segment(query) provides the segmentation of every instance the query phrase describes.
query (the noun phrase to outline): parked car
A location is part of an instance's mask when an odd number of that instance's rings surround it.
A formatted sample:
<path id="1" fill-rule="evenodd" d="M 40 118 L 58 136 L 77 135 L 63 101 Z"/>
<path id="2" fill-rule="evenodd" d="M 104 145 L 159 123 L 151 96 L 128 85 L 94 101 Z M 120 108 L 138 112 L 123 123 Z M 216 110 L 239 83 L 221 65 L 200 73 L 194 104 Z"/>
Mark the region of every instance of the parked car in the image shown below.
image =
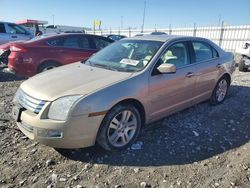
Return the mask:
<path id="1" fill-rule="evenodd" d="M 167 33 L 163 32 L 156 31 L 149 34 L 153 35 L 167 35 Z"/>
<path id="2" fill-rule="evenodd" d="M 8 67 L 8 57 L 10 54 L 10 48 L 11 46 L 17 44 L 25 42 L 23 41 L 14 41 L 16 42 L 11 42 L 0 45 L 0 65 L 5 66 L 3 67 Z M 45 34 L 38 36 L 37 36 L 32 40 L 44 38 L 46 37 L 55 35 L 57 33 L 47 33 L 49 34 Z"/>
<path id="3" fill-rule="evenodd" d="M 120 40 L 124 38 L 125 38 L 127 37 L 123 35 L 119 35 L 112 34 L 108 35 L 103 35 L 103 36 L 108 38 L 114 41 L 116 41 Z"/>
<path id="4" fill-rule="evenodd" d="M 250 41 L 246 41 L 244 44 L 244 46 L 240 48 L 236 49 L 236 54 L 239 54 L 241 56 L 240 59 L 239 64 L 238 62 L 239 71 L 243 71 L 243 72 L 247 71 L 250 67 Z"/>
<path id="5" fill-rule="evenodd" d="M 129 38 L 118 41 L 100 51 L 86 61 L 72 64 L 37 75 L 22 83 L 15 96 L 14 100 L 13 117 L 21 131 L 31 139 L 56 148 L 80 148 L 94 145 L 96 142 L 107 150 L 118 150 L 126 148 L 135 141 L 143 125 L 160 119 L 168 115 L 209 99 L 212 104 L 221 104 L 224 100 L 231 82 L 231 76 L 235 68 L 232 53 L 226 52 L 209 40 L 201 38 L 160 35 L 154 36 L 148 35 L 141 37 Z"/>
<path id="6" fill-rule="evenodd" d="M 40 36 L 28 41 L 23 42 L 13 43 L 11 45 L 7 45 L 10 51 L 10 55 L 8 57 L 8 67 L 9 71 L 16 74 L 29 77 L 41 72 L 63 65 L 79 61 L 88 59 L 94 53 L 112 43 L 113 41 L 104 37 L 94 35 L 82 34 L 57 34 L 49 36 Z"/>
<path id="7" fill-rule="evenodd" d="M 29 40 L 35 36 L 28 30 L 24 27 L 21 26 L 14 23 L 4 22 L 0 22 L 0 45 L 3 44 L 10 42 L 21 40 Z"/>

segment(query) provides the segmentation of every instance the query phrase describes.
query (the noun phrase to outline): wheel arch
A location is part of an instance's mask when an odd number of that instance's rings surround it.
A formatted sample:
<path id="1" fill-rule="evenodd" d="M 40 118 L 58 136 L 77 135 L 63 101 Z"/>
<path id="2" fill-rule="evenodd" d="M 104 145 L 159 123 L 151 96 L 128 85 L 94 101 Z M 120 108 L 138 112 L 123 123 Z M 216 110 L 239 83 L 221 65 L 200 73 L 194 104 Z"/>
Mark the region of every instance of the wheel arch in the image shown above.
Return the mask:
<path id="1" fill-rule="evenodd" d="M 127 98 L 129 99 L 124 99 L 118 102 L 114 105 L 112 107 L 110 110 L 114 107 L 118 105 L 126 104 L 130 104 L 134 105 L 139 112 L 141 117 L 142 123 L 142 125 L 144 125 L 146 121 L 146 114 L 145 109 L 142 103 L 138 100 L 134 98 Z"/>
<path id="2" fill-rule="evenodd" d="M 231 83 L 231 75 L 229 73 L 225 73 L 220 77 L 219 81 L 222 77 L 226 77 L 226 78 L 229 82 L 229 86 Z"/>
<path id="3" fill-rule="evenodd" d="M 59 62 L 59 61 L 51 59 L 45 59 L 47 60 L 43 60 L 37 67 L 37 72 L 39 72 L 40 68 L 44 65 L 48 63 L 55 63 L 59 65 L 57 66 L 61 66 L 63 64 Z"/>

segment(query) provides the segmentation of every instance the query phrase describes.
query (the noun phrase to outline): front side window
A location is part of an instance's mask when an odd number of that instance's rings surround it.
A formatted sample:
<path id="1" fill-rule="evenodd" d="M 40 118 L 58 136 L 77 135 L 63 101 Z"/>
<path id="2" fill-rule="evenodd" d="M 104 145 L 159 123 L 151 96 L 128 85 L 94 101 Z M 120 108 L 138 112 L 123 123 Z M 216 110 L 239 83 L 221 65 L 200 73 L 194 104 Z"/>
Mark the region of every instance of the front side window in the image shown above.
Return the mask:
<path id="1" fill-rule="evenodd" d="M 17 25 L 13 24 L 8 24 L 9 30 L 10 28 L 10 33 L 13 34 L 26 34 L 25 28 L 24 30 L 22 27 L 21 27 Z"/>
<path id="2" fill-rule="evenodd" d="M 5 26 L 3 23 L 0 23 L 0 33 L 6 33 Z"/>
<path id="3" fill-rule="evenodd" d="M 179 43 L 177 43 L 168 48 L 161 58 L 161 63 L 165 63 L 174 64 L 176 67 L 177 68 L 187 65 L 190 63 L 188 53 L 187 47 L 186 47 L 185 43 L 181 42 Z"/>
<path id="4" fill-rule="evenodd" d="M 195 62 L 199 62 L 209 60 L 213 58 L 213 53 L 211 48 L 210 45 L 203 42 L 192 42 L 193 47 L 195 55 Z"/>
<path id="5" fill-rule="evenodd" d="M 86 60 L 86 64 L 112 70 L 127 72 L 136 72 L 141 70 L 150 62 L 152 58 L 161 46 L 164 43 L 159 41 L 135 40 L 122 40 L 117 42 L 116 42 L 100 51 L 93 56 L 87 61 Z"/>

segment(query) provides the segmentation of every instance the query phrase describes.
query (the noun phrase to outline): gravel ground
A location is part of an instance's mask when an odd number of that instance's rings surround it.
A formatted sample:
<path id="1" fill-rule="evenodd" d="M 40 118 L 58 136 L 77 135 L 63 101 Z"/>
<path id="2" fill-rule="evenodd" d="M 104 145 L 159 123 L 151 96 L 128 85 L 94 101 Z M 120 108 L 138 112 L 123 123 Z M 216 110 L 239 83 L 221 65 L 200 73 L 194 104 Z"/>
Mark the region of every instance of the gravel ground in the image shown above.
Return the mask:
<path id="1" fill-rule="evenodd" d="M 127 187 L 131 188 L 142 187 L 208 187 L 215 188 L 240 187 L 244 188 L 250 187 L 250 94 L 250 72 L 242 73 L 236 71 L 235 77 L 226 100 L 222 105 L 212 106 L 205 102 L 161 120 L 144 128 L 136 144 L 130 149 L 120 152 L 107 152 L 96 146 L 89 148 L 73 150 L 63 150 L 57 151 L 52 148 L 33 142 L 22 134 L 10 117 L 12 105 L 11 101 L 15 92 L 22 81 L 22 78 L 17 78 L 6 73 L 0 72 L 0 187 L 100 187 Z"/>

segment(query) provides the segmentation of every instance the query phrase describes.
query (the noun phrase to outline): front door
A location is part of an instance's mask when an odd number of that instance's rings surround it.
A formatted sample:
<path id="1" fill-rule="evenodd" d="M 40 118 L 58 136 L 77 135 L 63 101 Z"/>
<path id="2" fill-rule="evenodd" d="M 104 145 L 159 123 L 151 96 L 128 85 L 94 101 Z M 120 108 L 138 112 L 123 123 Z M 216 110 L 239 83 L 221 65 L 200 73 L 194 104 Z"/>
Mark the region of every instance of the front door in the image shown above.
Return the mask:
<path id="1" fill-rule="evenodd" d="M 194 91 L 196 78 L 194 76 L 195 72 L 194 67 L 190 62 L 190 57 L 187 42 L 178 42 L 169 47 L 164 53 L 160 59 L 153 72 L 149 79 L 149 89 L 151 106 L 150 110 L 151 120 L 156 120 L 163 117 L 167 115 L 188 107 L 192 105 L 193 91 Z M 176 65 L 176 73 L 163 74 L 159 73 L 156 69 L 161 63 L 168 63 Z"/>
<path id="2" fill-rule="evenodd" d="M 10 37 L 10 41 L 26 40 L 32 39 L 31 38 L 31 37 L 27 32 L 27 31 L 20 26 L 16 24 L 9 23 L 6 28 L 7 28 L 8 33 Z"/>

